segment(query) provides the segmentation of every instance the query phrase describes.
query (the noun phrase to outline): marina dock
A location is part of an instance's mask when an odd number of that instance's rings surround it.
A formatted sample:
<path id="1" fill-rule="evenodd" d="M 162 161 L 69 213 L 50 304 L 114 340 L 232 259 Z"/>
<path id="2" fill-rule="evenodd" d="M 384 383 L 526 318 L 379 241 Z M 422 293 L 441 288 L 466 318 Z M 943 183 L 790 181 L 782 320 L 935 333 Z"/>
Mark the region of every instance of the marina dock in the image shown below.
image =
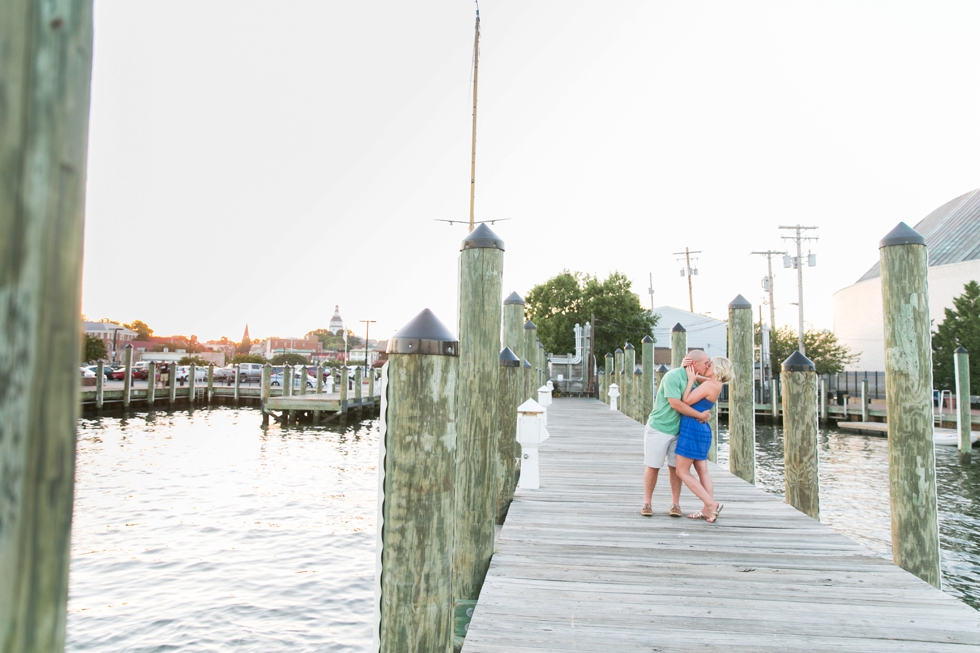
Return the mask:
<path id="1" fill-rule="evenodd" d="M 717 497 L 725 506 L 717 523 L 667 516 L 670 500 L 666 471 L 653 494 L 654 517 L 639 516 L 642 499 L 642 424 L 592 399 L 556 399 L 548 410 L 549 440 L 540 446 L 540 490 L 518 490 L 496 544 L 494 555 L 464 643 L 463 653 L 574 651 L 890 651 L 968 651 L 980 646 L 980 613 L 762 490 L 709 463 Z M 697 510 L 701 503 L 685 488 L 681 495 L 685 514 Z"/>

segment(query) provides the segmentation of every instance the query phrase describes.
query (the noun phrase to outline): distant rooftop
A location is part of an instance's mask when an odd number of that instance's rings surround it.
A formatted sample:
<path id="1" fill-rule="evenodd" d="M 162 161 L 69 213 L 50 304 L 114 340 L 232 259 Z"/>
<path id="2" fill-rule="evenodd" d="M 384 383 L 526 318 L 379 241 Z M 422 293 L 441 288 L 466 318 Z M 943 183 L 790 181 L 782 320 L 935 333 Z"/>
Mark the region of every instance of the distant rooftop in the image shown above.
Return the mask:
<path id="1" fill-rule="evenodd" d="M 912 228 L 925 238 L 930 266 L 939 266 L 980 259 L 980 188 L 955 198 L 932 212 Z M 876 262 L 871 269 L 858 280 L 860 282 L 880 277 L 880 263 Z"/>

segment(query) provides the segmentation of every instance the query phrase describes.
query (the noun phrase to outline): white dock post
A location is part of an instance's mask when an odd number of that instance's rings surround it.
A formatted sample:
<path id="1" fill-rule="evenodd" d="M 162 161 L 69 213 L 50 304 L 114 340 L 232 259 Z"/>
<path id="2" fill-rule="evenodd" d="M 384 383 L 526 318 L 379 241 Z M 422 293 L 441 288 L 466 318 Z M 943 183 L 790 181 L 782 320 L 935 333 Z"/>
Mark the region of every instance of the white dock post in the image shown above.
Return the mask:
<path id="1" fill-rule="evenodd" d="M 618 410 L 618 406 L 619 388 L 618 384 L 613 383 L 609 387 L 608 396 L 609 394 L 609 404 L 611 410 Z"/>
<path id="2" fill-rule="evenodd" d="M 521 472 L 518 487 L 524 489 L 540 489 L 540 477 L 538 455 L 538 446 L 549 437 L 544 420 L 545 409 L 535 401 L 530 399 L 518 407 L 517 439 L 521 447 Z"/>

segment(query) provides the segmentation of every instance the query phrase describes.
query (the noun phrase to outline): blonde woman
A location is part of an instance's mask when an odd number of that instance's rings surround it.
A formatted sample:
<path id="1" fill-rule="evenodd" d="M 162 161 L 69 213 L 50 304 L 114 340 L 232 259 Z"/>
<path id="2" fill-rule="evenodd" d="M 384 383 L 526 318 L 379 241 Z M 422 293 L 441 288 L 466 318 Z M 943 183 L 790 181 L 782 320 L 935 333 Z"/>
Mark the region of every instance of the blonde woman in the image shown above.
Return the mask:
<path id="1" fill-rule="evenodd" d="M 705 518 L 708 523 L 715 523 L 724 505 L 713 500 L 713 487 L 706 461 L 712 441 L 711 429 L 709 424 L 682 414 L 679 434 L 675 453 L 677 474 L 684 483 L 704 504 L 702 509 L 687 516 L 693 519 Z M 732 378 L 733 368 L 730 361 L 723 357 L 714 357 L 707 365 L 703 375 L 698 375 L 692 366 L 687 366 L 688 383 L 681 400 L 696 411 L 708 411 L 716 404 L 724 384 Z M 697 475 L 692 474 L 692 465 Z M 695 381 L 700 384 L 694 388 Z"/>

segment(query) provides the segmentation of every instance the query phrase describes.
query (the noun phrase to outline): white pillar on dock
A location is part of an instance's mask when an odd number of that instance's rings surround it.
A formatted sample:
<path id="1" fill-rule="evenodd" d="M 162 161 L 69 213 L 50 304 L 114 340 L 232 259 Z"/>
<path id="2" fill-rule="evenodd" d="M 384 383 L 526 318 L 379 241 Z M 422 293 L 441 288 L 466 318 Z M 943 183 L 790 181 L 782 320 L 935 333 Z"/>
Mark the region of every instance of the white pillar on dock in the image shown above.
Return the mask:
<path id="1" fill-rule="evenodd" d="M 517 439 L 521 447 L 521 475 L 517 486 L 523 489 L 540 489 L 540 477 L 538 455 L 538 446 L 549 437 L 544 419 L 545 408 L 533 400 L 528 400 L 518 407 Z"/>

